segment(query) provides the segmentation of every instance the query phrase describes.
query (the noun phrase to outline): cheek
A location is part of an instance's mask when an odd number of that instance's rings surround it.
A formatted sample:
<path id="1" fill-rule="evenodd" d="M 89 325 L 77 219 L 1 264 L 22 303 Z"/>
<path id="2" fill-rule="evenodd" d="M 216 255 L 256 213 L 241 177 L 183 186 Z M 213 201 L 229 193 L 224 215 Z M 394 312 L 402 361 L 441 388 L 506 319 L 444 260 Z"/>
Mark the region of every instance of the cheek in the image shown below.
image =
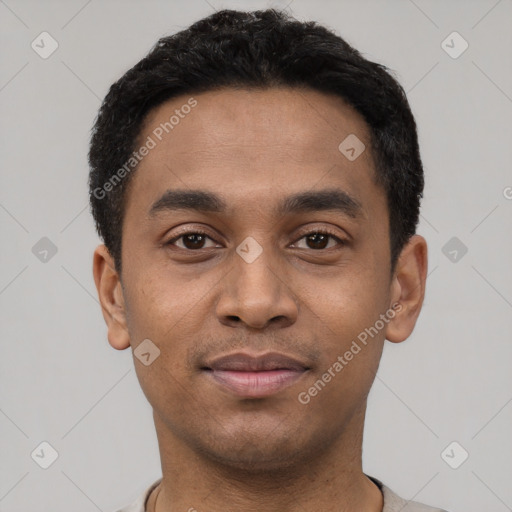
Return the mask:
<path id="1" fill-rule="evenodd" d="M 344 343 L 358 336 L 358 334 L 374 324 L 380 314 L 385 312 L 389 298 L 389 284 L 386 280 L 384 274 L 370 264 L 352 264 L 329 276 L 325 276 L 321 280 L 316 277 L 303 281 L 298 290 L 303 304 L 304 314 L 311 316 L 313 324 L 322 329 L 323 333 Z"/>
<path id="2" fill-rule="evenodd" d="M 196 347 L 201 337 L 208 329 L 204 324 L 211 313 L 211 295 L 218 284 L 218 279 L 205 275 L 198 279 L 178 274 L 175 269 L 165 268 L 155 268 L 148 265 L 144 271 L 132 272 L 135 277 L 126 286 L 127 298 L 126 303 L 128 326 L 133 350 L 142 340 L 149 339 L 159 350 L 158 358 L 148 366 L 141 363 L 134 353 L 134 363 L 141 386 L 149 402 L 157 409 L 173 398 L 184 394 L 183 388 L 191 389 L 188 382 L 193 376 L 189 364 L 187 354 L 191 347 Z"/>
<path id="3" fill-rule="evenodd" d="M 131 282 L 129 298 L 126 304 L 129 319 L 128 326 L 134 352 L 134 365 L 141 388 L 148 401 L 157 412 L 172 409 L 178 414 L 180 408 L 175 405 L 180 404 L 190 388 L 187 381 L 191 374 L 186 367 L 186 348 L 191 341 L 187 331 L 193 322 L 195 309 L 199 298 L 189 289 L 185 292 L 161 272 L 139 272 L 136 279 Z M 137 347 L 140 341 L 150 339 L 156 348 L 158 355 L 148 366 L 142 360 L 137 357 Z M 196 333 L 200 327 L 195 323 Z"/>
<path id="4" fill-rule="evenodd" d="M 298 402 L 308 407 L 313 416 L 323 417 L 328 416 L 334 429 L 337 425 L 344 424 L 365 399 L 373 383 L 382 353 L 386 330 L 379 324 L 375 327 L 382 311 L 381 304 L 372 293 L 344 294 L 333 292 L 323 294 L 321 299 L 317 298 L 314 303 L 315 312 L 314 321 L 316 335 L 322 348 L 322 354 L 314 373 L 305 388 L 300 390 L 302 394 L 297 396 Z"/>
<path id="5" fill-rule="evenodd" d="M 380 319 L 380 315 L 386 312 L 389 289 L 384 277 L 379 278 L 375 271 L 369 266 L 358 265 L 339 273 L 336 277 L 304 287 L 304 313 L 309 317 L 314 334 L 318 339 L 322 354 L 314 379 L 313 387 L 305 390 L 309 398 L 318 406 L 328 407 L 330 403 L 346 403 L 349 410 L 353 410 L 368 392 L 375 378 L 383 348 L 386 324 Z M 343 411 L 337 409 L 332 411 L 333 421 L 337 418 Z"/>
<path id="6" fill-rule="evenodd" d="M 132 279 L 127 287 L 128 295 L 126 306 L 129 319 L 130 334 L 138 338 L 143 337 L 152 339 L 159 344 L 164 344 L 171 338 L 176 337 L 176 331 L 182 332 L 190 326 L 191 319 L 195 317 L 195 312 L 207 298 L 207 291 L 213 288 L 216 282 L 212 279 L 200 279 L 182 276 L 174 269 L 164 268 L 150 268 L 136 273 L 136 278 Z"/>

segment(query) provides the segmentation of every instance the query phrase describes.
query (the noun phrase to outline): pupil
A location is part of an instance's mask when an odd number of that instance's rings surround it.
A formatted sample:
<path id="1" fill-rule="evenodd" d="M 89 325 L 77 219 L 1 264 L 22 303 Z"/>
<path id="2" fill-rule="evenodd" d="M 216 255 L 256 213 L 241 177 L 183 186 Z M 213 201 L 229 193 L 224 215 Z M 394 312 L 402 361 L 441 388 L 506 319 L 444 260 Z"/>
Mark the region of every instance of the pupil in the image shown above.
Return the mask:
<path id="1" fill-rule="evenodd" d="M 190 234 L 185 237 L 185 245 L 189 248 L 196 248 L 201 246 L 201 245 L 204 241 L 204 236 L 200 234 Z"/>
<path id="2" fill-rule="evenodd" d="M 320 233 L 315 233 L 317 234 L 310 235 L 307 239 L 315 245 L 314 249 L 315 248 L 325 248 L 327 244 L 328 236 Z M 318 239 L 320 239 L 320 247 L 318 245 Z"/>

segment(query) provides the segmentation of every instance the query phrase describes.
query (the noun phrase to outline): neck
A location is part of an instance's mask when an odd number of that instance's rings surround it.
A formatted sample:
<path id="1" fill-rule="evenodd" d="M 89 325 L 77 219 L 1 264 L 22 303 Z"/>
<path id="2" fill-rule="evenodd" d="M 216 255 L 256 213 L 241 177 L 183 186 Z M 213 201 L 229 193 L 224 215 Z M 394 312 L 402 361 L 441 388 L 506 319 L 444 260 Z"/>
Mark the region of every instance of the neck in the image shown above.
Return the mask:
<path id="1" fill-rule="evenodd" d="M 363 510 L 370 512 L 381 512 L 383 505 L 382 494 L 376 485 L 363 474 L 361 456 L 365 408 L 362 408 L 353 418 L 336 440 L 320 453 L 301 462 L 268 471 L 259 471 L 231 467 L 213 460 L 193 449 L 172 433 L 155 413 L 154 416 L 160 450 L 163 478 L 158 490 L 157 507 L 151 499 L 148 510 L 152 512 L 196 511 L 227 512 L 235 511 L 256 512 L 263 510 L 270 512 L 291 512 L 299 509 L 303 512 L 353 512 Z"/>

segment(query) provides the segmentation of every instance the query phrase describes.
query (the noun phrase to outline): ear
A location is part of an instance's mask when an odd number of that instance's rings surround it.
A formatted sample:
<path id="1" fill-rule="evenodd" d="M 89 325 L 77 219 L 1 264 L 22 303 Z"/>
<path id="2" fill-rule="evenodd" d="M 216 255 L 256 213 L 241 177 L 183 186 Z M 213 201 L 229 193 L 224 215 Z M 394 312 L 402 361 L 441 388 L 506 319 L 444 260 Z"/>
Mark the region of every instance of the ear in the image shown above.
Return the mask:
<path id="1" fill-rule="evenodd" d="M 94 252 L 93 265 L 93 273 L 96 286 L 98 293 L 103 315 L 108 329 L 108 341 L 113 348 L 120 350 L 124 350 L 130 346 L 130 340 L 127 327 L 125 304 L 120 278 L 115 268 L 114 261 L 105 245 L 99 245 Z"/>
<path id="2" fill-rule="evenodd" d="M 395 316 L 387 323 L 386 338 L 390 341 L 396 343 L 402 342 L 409 337 L 413 330 L 420 312 L 424 300 L 427 269 L 427 245 L 425 239 L 418 235 L 413 235 L 400 253 L 393 276 L 391 286 L 391 302 L 390 306 L 395 312 Z"/>

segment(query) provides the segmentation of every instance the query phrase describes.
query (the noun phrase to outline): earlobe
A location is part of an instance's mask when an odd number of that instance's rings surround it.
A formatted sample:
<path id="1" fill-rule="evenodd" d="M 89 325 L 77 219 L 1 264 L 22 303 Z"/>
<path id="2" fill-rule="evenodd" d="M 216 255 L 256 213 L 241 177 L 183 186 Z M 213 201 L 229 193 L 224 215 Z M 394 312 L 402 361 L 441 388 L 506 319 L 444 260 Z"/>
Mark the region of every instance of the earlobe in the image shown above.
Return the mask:
<path id="1" fill-rule="evenodd" d="M 102 310 L 103 316 L 107 325 L 108 333 L 108 341 L 113 348 L 120 350 L 124 350 L 130 346 L 130 340 L 126 320 L 126 316 L 125 303 L 119 275 L 115 269 L 114 261 L 105 245 L 100 245 L 95 249 L 93 260 L 93 274 Z"/>
<path id="2" fill-rule="evenodd" d="M 395 304 L 399 304 L 394 308 L 395 314 L 387 326 L 385 338 L 394 343 L 400 343 L 409 337 L 413 330 L 420 312 L 424 300 L 427 269 L 427 245 L 425 239 L 419 235 L 413 235 L 401 252 L 397 262 L 391 285 L 391 300 L 390 309 Z"/>

